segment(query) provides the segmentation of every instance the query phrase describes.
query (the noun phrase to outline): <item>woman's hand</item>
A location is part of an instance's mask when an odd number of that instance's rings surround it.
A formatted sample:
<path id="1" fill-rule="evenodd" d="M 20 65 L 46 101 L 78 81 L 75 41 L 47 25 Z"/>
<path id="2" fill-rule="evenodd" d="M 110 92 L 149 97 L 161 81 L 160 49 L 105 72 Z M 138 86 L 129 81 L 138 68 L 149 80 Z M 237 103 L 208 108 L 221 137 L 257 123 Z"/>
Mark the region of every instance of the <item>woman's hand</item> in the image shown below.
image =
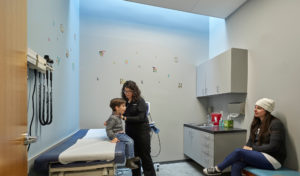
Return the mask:
<path id="1" fill-rule="evenodd" d="M 247 146 L 243 146 L 243 149 L 248 150 L 253 150 L 252 147 Z"/>
<path id="2" fill-rule="evenodd" d="M 104 125 L 105 126 L 107 126 L 107 122 L 105 120 Z"/>
<path id="3" fill-rule="evenodd" d="M 124 116 L 122 115 L 121 115 L 121 119 L 124 120 L 128 119 Z"/>
<path id="4" fill-rule="evenodd" d="M 119 142 L 118 138 L 113 138 L 115 139 L 111 140 L 112 143 L 116 143 Z"/>

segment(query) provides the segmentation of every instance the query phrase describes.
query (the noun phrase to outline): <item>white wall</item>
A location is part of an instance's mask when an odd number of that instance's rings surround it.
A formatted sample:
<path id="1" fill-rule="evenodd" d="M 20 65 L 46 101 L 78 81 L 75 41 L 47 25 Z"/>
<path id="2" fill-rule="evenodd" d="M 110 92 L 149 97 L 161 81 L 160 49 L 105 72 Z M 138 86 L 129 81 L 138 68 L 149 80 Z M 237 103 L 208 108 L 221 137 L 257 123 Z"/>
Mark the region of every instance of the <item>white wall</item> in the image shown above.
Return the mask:
<path id="1" fill-rule="evenodd" d="M 228 18 L 225 23 L 221 20 L 215 19 L 211 19 L 210 32 L 210 58 L 229 48 L 234 47 L 248 49 L 249 53 L 248 60 L 248 92 L 246 106 L 246 116 L 244 121 L 241 126 L 248 129 L 253 117 L 253 107 L 256 100 L 262 97 L 268 97 L 276 100 L 276 105 L 274 114 L 281 119 L 285 125 L 287 133 L 287 149 L 288 155 L 286 165 L 288 167 L 299 170 L 300 162 L 300 147 L 299 128 L 300 122 L 299 117 L 300 111 L 298 106 L 300 97 L 299 91 L 300 87 L 299 67 L 300 65 L 300 25 L 299 21 L 300 13 L 299 9 L 300 5 L 300 1 L 288 0 L 253 0 L 248 2 L 235 13 Z"/>
<path id="2" fill-rule="evenodd" d="M 106 1 L 86 0 L 80 2 L 80 128 L 103 128 L 103 122 L 110 116 L 109 100 L 120 96 L 121 86 L 120 79 L 136 81 L 142 92 L 143 97 L 151 103 L 152 117 L 160 131 L 162 150 L 161 154 L 155 161 L 183 160 L 183 123 L 204 121 L 205 117 L 199 117 L 204 111 L 203 107 L 196 98 L 196 65 L 203 60 L 208 58 L 208 17 L 143 5 L 122 1 Z M 158 150 L 157 139 L 153 138 L 152 149 L 154 155 Z M 104 56 L 99 56 L 99 50 L 105 50 Z M 157 72 L 153 72 L 152 66 L 158 67 Z M 179 83 L 183 84 L 183 88 L 178 88 Z M 173 58 L 178 57 L 178 64 Z"/>
<path id="3" fill-rule="evenodd" d="M 32 144 L 28 153 L 28 159 L 30 159 L 51 146 L 68 136 L 79 128 L 79 101 L 79 64 L 79 0 L 28 0 L 28 47 L 34 50 L 42 56 L 48 54 L 55 61 L 54 65 L 53 92 L 53 123 L 47 126 L 41 126 L 38 121 L 37 116 L 34 117 L 32 129 L 32 135 L 38 137 L 38 141 Z M 28 80 L 28 131 L 32 116 L 32 102 L 31 97 L 33 92 L 34 76 L 33 71 L 30 70 Z M 60 27 L 62 23 L 64 31 L 62 33 Z M 69 57 L 66 57 L 67 50 L 69 50 Z"/>

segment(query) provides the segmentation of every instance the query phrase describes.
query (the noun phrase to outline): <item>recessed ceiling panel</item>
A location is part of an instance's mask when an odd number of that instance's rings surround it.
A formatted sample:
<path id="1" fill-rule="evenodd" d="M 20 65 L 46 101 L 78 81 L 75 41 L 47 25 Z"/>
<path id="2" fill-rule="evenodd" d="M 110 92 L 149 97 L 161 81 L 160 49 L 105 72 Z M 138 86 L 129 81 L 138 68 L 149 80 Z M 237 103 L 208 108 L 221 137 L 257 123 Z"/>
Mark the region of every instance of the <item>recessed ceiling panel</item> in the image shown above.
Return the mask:
<path id="1" fill-rule="evenodd" d="M 171 9 L 183 11 L 193 13 L 210 16 L 221 18 L 226 18 L 248 0 L 125 0 L 128 1 L 136 2 L 138 3 L 161 7 Z"/>

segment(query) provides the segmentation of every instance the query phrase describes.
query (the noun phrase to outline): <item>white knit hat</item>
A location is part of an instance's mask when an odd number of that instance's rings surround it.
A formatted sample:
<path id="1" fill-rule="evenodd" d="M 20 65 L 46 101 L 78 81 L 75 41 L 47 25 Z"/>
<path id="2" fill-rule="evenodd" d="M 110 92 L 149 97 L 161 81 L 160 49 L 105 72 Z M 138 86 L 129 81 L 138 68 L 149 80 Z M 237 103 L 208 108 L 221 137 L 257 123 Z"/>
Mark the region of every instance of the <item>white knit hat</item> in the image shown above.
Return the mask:
<path id="1" fill-rule="evenodd" d="M 255 105 L 259 106 L 266 110 L 267 111 L 272 112 L 274 109 L 275 105 L 275 101 L 271 99 L 267 98 L 261 98 L 263 99 L 259 99 L 256 103 Z"/>

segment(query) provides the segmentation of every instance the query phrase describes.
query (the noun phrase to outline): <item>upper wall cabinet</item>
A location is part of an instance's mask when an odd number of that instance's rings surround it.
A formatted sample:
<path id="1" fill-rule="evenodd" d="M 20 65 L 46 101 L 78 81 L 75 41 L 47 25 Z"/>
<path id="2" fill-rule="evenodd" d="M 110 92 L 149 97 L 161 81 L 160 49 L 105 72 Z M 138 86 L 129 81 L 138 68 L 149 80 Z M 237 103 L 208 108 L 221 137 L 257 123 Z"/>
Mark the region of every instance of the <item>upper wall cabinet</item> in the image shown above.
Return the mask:
<path id="1" fill-rule="evenodd" d="M 214 95 L 229 93 L 247 93 L 247 72 L 248 54 L 247 50 L 243 49 L 231 48 L 231 49 L 201 64 L 197 68 L 197 97 L 207 96 Z"/>

